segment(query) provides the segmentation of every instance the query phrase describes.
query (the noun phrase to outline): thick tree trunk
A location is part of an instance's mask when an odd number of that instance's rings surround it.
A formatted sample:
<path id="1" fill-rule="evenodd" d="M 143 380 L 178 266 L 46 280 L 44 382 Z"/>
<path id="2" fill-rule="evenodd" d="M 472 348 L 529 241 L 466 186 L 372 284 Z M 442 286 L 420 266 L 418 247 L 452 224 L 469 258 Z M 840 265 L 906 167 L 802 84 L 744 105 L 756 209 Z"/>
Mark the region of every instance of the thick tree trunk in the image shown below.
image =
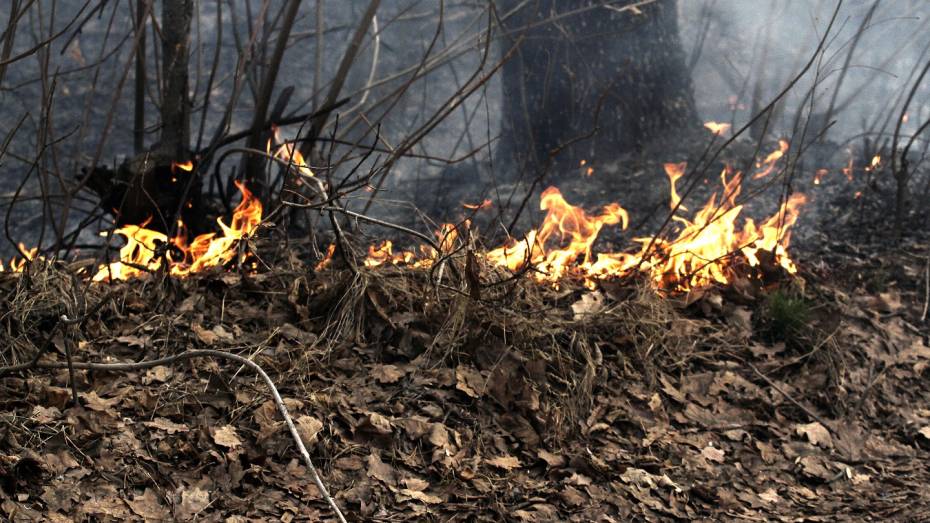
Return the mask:
<path id="1" fill-rule="evenodd" d="M 678 32 L 676 0 L 660 0 L 631 11 L 619 12 L 611 7 L 626 4 L 601 0 L 531 0 L 503 22 L 511 43 L 522 39 L 518 54 L 505 65 L 503 73 L 503 150 L 532 169 L 544 167 L 553 151 L 560 151 L 557 160 L 559 165 L 577 164 L 581 159 L 606 161 L 624 152 L 635 150 L 673 130 L 694 125 L 697 121 L 690 81 Z M 506 0 L 500 11 L 505 14 L 522 2 Z"/>
<path id="2" fill-rule="evenodd" d="M 161 112 L 162 127 L 160 149 L 178 161 L 188 160 L 190 142 L 190 109 L 188 73 L 188 62 L 190 38 L 190 29 L 193 10 L 193 0 L 162 0 L 162 24 L 163 74 L 164 82 Z"/>

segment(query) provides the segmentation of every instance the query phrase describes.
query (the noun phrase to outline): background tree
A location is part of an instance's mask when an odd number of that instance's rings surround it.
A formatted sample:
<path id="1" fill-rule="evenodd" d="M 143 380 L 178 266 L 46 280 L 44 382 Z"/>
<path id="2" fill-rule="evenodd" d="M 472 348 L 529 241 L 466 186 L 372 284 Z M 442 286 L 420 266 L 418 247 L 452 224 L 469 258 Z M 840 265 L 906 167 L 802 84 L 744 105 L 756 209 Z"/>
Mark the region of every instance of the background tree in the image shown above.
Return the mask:
<path id="1" fill-rule="evenodd" d="M 580 160 L 606 160 L 639 148 L 655 139 L 697 123 L 690 78 L 679 36 L 676 0 L 645 2 L 625 9 L 603 0 L 535 0 L 528 2 L 506 0 L 500 4 L 508 42 L 520 45 L 517 53 L 503 68 L 503 148 L 527 167 L 544 167 L 553 151 L 561 151 L 557 159 L 561 165 L 577 164 Z"/>

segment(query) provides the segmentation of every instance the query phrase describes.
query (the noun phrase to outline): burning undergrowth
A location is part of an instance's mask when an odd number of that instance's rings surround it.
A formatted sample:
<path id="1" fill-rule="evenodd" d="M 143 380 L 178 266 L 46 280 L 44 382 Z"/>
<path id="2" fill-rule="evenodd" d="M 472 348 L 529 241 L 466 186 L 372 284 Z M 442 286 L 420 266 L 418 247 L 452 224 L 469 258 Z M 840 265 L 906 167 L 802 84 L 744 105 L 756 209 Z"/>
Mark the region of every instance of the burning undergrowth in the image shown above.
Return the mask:
<path id="1" fill-rule="evenodd" d="M 766 289 L 715 288 L 689 300 L 657 295 L 650 280 L 604 282 L 594 291 L 581 280 L 564 280 L 559 288 L 515 277 L 471 296 L 464 281 L 468 258 L 447 259 L 442 275 L 395 266 L 314 273 L 290 256 L 278 264 L 263 273 L 231 272 L 86 285 L 60 264 L 33 263 L 23 273 L 0 275 L 4 330 L 18 345 L 3 352 L 4 365 L 26 362 L 39 351 L 56 318 L 88 310 L 81 325 L 55 331 L 43 361 L 64 361 L 69 346 L 78 361 L 138 361 L 205 347 L 244 355 L 263 366 L 276 381 L 335 499 L 353 519 L 398 518 L 402 520 L 513 517 L 525 520 L 587 520 L 606 513 L 621 518 L 758 517 L 868 508 L 877 517 L 893 517 L 903 504 L 881 501 L 890 491 L 911 500 L 922 475 L 907 467 L 926 452 L 909 444 L 911 429 L 883 424 L 879 411 L 907 407 L 919 376 L 912 366 L 930 359 L 901 324 L 902 317 L 870 317 L 871 306 L 813 282 L 797 291 L 816 303 L 809 328 L 829 334 L 792 347 L 770 342 L 755 326 L 768 307 Z M 328 515 L 263 391 L 247 372 L 225 362 L 199 361 L 124 373 L 76 370 L 74 378 L 82 406 L 71 406 L 68 371 L 0 377 L 5 395 L 4 492 L 17 495 L 1 507 L 7 515 L 59 512 L 90 517 L 183 519 L 234 514 L 260 518 L 291 514 L 322 518 Z M 865 370 L 885 357 L 909 363 L 889 371 L 887 385 L 876 386 Z M 900 354 L 873 338 L 876 321 L 895 344 L 916 343 Z M 842 315 L 845 326 L 820 319 Z M 902 470 L 918 473 L 901 485 Z M 510 273 L 498 267 L 490 278 Z"/>
<path id="2" fill-rule="evenodd" d="M 599 281 L 643 275 L 660 291 L 668 293 L 687 293 L 715 285 L 728 285 L 748 273 L 765 284 L 774 270 L 793 274 L 798 270 L 788 253 L 792 229 L 807 198 L 798 192 L 785 197 L 774 214 L 758 223 L 743 213 L 746 202 L 742 197 L 744 174 L 728 166 L 719 174 L 719 186 L 700 207 L 692 212 L 684 205 L 678 184 L 684 178 L 696 178 L 685 163 L 668 163 L 663 166 L 669 182 L 669 218 L 654 236 L 634 236 L 626 242 L 637 246 L 618 250 L 599 250 L 601 233 L 610 228 L 626 230 L 631 216 L 619 203 L 609 203 L 594 212 L 568 202 L 556 186 L 541 192 L 539 208 L 546 213 L 539 226 L 528 231 L 522 238 L 510 238 L 500 246 L 475 249 L 480 241 L 469 220 L 441 225 L 435 233 L 436 240 L 413 251 L 396 251 L 390 239 L 368 246 L 363 265 L 370 268 L 386 265 L 404 266 L 413 269 L 430 269 L 445 259 L 467 253 L 473 263 L 469 264 L 470 272 L 499 268 L 515 273 L 528 272 L 535 281 L 558 286 L 566 279 L 582 280 L 588 288 L 596 288 Z M 115 261 L 102 264 L 90 273 L 94 281 L 123 280 L 162 271 L 178 278 L 229 265 L 234 259 L 241 267 L 249 256 L 244 241 L 256 235 L 263 219 L 263 205 L 243 184 L 236 182 L 242 199 L 227 221 L 217 218 L 218 231 L 189 238 L 183 221 L 178 221 L 174 236 L 146 228 L 148 222 L 116 228 L 111 235 L 124 240 Z M 272 151 L 273 139 L 269 139 L 267 151 L 309 182 L 321 184 L 298 151 L 284 145 Z M 756 164 L 750 178 L 757 180 L 769 177 L 789 149 L 788 141 L 781 140 L 777 148 Z M 330 245 L 325 258 L 315 266 L 320 269 L 328 267 L 335 252 L 335 245 Z M 25 259 L 10 261 L 9 271 L 23 270 Z M 37 258 L 37 251 L 19 247 L 26 260 Z M 475 213 L 491 205 L 473 206 Z M 258 267 L 253 259 L 248 265 L 253 271 Z"/>

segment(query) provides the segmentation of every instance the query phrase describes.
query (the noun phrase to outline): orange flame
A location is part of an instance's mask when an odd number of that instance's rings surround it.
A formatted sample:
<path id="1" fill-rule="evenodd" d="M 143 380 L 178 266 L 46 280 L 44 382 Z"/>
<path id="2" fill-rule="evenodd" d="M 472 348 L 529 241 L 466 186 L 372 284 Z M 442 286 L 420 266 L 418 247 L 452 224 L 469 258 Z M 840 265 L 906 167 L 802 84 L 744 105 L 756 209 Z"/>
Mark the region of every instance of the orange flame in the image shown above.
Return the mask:
<path id="1" fill-rule="evenodd" d="M 24 258 L 16 257 L 11 258 L 5 267 L 1 259 L 0 261 L 0 272 L 20 273 L 24 271 L 28 263 L 38 258 L 38 248 L 27 248 L 21 241 L 18 245 L 19 251 L 23 254 Z"/>
<path id="2" fill-rule="evenodd" d="M 670 181 L 670 208 L 674 209 L 678 206 L 681 199 L 677 191 L 676 186 L 677 180 L 682 177 L 685 173 L 687 166 L 687 162 L 682 162 L 680 163 L 666 163 L 663 167 Z M 687 207 L 681 206 L 678 209 L 686 211 Z"/>
<path id="3" fill-rule="evenodd" d="M 761 170 L 756 173 L 753 177 L 753 179 L 758 179 L 766 177 L 774 170 L 777 163 L 787 152 L 789 149 L 790 145 L 788 141 L 780 138 L 778 149 L 769 153 L 763 161 L 756 164 L 756 167 Z"/>
<path id="4" fill-rule="evenodd" d="M 276 148 L 274 153 L 271 152 L 274 143 L 280 143 L 281 139 L 279 130 L 277 126 L 272 126 L 273 138 L 269 138 L 266 147 L 266 152 L 270 155 L 284 162 L 291 167 L 297 170 L 301 175 L 311 177 L 316 176 L 306 162 L 301 152 L 296 148 L 294 143 L 288 142 L 282 144 Z"/>
<path id="5" fill-rule="evenodd" d="M 158 270 L 164 263 L 172 276 L 185 276 L 229 263 L 236 255 L 238 242 L 251 235 L 261 222 L 262 208 L 261 202 L 239 182 L 235 182 L 242 195 L 242 200 L 234 210 L 231 222 L 228 226 L 221 218 L 216 219 L 221 232 L 201 234 L 188 244 L 186 229 L 183 222 L 179 222 L 178 234 L 170 239 L 164 233 L 144 228 L 148 221 L 140 225 L 128 225 L 117 229 L 113 232 L 126 238 L 126 244 L 119 250 L 119 261 L 100 266 L 92 280 L 100 281 L 128 279 Z M 173 244 L 181 254 L 178 256 L 166 247 Z"/>
<path id="6" fill-rule="evenodd" d="M 471 210 L 478 210 L 490 207 L 492 205 L 492 201 L 489 199 L 484 199 L 481 203 L 477 204 L 462 204 L 463 208 Z"/>
<path id="7" fill-rule="evenodd" d="M 711 131 L 715 135 L 720 136 L 728 132 L 732 125 L 728 123 L 722 123 L 713 121 L 709 121 L 704 123 L 704 127 Z"/>
<path id="8" fill-rule="evenodd" d="M 814 180 L 813 181 L 814 185 L 820 185 L 823 179 L 829 172 L 829 169 L 821 168 L 816 171 Z"/>
<path id="9" fill-rule="evenodd" d="M 795 273 L 797 268 L 788 255 L 791 228 L 798 220 L 800 207 L 807 200 L 803 194 L 793 194 L 772 216 L 758 224 L 748 217 L 739 228 L 739 216 L 743 207 L 737 200 L 741 190 L 742 175 L 726 169 L 720 175 L 722 191 L 712 195 L 703 207 L 689 219 L 675 215 L 678 230 L 673 239 L 634 238 L 641 246 L 639 251 L 594 253 L 593 247 L 603 227 L 616 224 L 625 230 L 629 220 L 627 212 L 617 203 L 606 205 L 596 214 L 590 214 L 580 207 L 569 204 L 557 188 L 551 187 L 542 192 L 539 208 L 547 213 L 539 228 L 531 230 L 522 240 L 511 239 L 506 244 L 484 253 L 487 263 L 513 271 L 529 267 L 535 279 L 557 285 L 567 275 L 578 277 L 589 287 L 593 287 L 598 279 L 624 276 L 636 271 L 645 273 L 660 290 L 683 292 L 714 284 L 726 284 L 731 281 L 739 260 L 751 267 L 759 267 L 765 257 L 789 273 Z M 387 241 L 370 247 L 366 267 L 376 267 L 386 263 L 424 266 L 409 250 L 395 255 L 391 242 Z M 671 183 L 671 202 L 678 203 L 680 198 L 675 190 L 675 182 L 684 172 L 686 164 L 665 164 Z M 442 246 L 444 250 L 451 248 L 451 244 Z"/>
<path id="10" fill-rule="evenodd" d="M 193 170 L 193 162 L 189 160 L 181 163 L 175 162 L 171 162 L 171 169 L 173 173 L 177 168 L 184 171 L 189 172 Z"/>

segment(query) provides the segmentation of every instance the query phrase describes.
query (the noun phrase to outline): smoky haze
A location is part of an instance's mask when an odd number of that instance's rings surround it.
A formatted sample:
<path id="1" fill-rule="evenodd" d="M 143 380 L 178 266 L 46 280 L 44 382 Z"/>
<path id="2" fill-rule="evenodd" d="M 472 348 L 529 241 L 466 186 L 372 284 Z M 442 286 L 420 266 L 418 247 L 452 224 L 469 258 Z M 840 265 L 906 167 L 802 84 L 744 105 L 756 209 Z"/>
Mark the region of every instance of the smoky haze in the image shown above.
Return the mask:
<path id="1" fill-rule="evenodd" d="M 25 117 L 3 161 L 4 174 L 0 186 L 5 211 L 22 181 L 21 200 L 10 212 L 7 224 L 11 238 L 31 246 L 48 239 L 39 226 L 53 213 L 52 204 L 29 200 L 40 192 L 37 171 L 51 173 L 53 195 L 98 157 L 103 164 L 115 165 L 133 153 L 132 58 L 132 15 L 124 2 L 110 2 L 90 14 L 79 33 L 68 30 L 44 53 L 10 64 L 2 81 L 0 133 L 6 136 Z M 493 38 L 489 61 L 481 68 L 489 18 L 484 2 L 446 1 L 440 22 L 439 3 L 429 0 L 384 1 L 377 13 L 377 39 L 369 31 L 341 93 L 351 98 L 324 134 L 337 133 L 343 140 L 373 142 L 372 122 L 379 122 L 378 139 L 381 149 L 389 149 L 443 108 L 476 71 L 487 73 L 504 50 L 499 38 Z M 797 122 L 810 121 L 809 136 L 825 130 L 824 114 L 834 105 L 828 139 L 840 144 L 866 132 L 881 142 L 892 130 L 887 120 L 928 55 L 930 5 L 921 1 L 882 2 L 870 13 L 873 1 L 844 2 L 834 29 L 814 67 L 774 111 L 769 130 L 771 137 L 793 133 Z M 835 2 L 812 0 L 749 2 L 737 0 L 679 1 L 679 30 L 690 69 L 696 104 L 701 119 L 742 124 L 780 92 L 811 57 L 835 7 Z M 492 191 L 507 153 L 494 148 L 501 131 L 501 83 L 494 75 L 426 134 L 412 152 L 417 156 L 399 159 L 386 177 L 374 211 L 406 224 L 422 224 L 422 216 L 409 202 L 414 202 L 430 213 L 431 191 L 444 190 L 435 180 L 452 172 L 477 200 Z M 206 147 L 222 120 L 223 109 L 233 97 L 239 53 L 258 17 L 273 18 L 283 8 L 283 1 L 257 2 L 237 0 L 226 2 L 195 2 L 190 88 L 194 99 L 193 148 Z M 324 97 L 367 1 L 347 1 L 307 2 L 299 14 L 273 100 L 286 88 L 294 89 L 284 115 L 310 112 Z M 244 87 L 231 113 L 230 132 L 247 129 L 251 120 L 259 68 L 245 72 Z M 81 8 L 78 1 L 58 3 L 52 21 L 50 9 L 30 11 L 33 26 L 62 30 Z M 146 146 L 158 140 L 156 73 L 150 72 L 146 112 Z M 926 84 L 913 102 L 904 131 L 913 130 L 930 115 Z M 82 230 L 79 244 L 100 245 L 95 231 L 109 224 L 103 217 Z M 252 49 L 261 64 L 275 36 L 258 32 Z M 36 33 L 21 31 L 15 38 L 13 56 L 36 45 Z M 73 221 L 91 214 L 95 203 L 91 194 L 84 194 Z M 454 172 L 436 158 L 454 158 L 468 156 Z M 54 146 L 36 148 L 44 132 Z M 841 72 L 851 47 L 855 46 L 845 77 Z M 214 83 L 205 104 L 208 80 L 214 67 Z M 5 257 L 15 252 L 7 241 L 0 250 Z M 283 129 L 284 137 L 296 135 L 297 126 Z M 149 45 L 147 61 L 156 62 L 155 50 Z M 7 25 L 9 12 L 0 13 L 0 26 Z M 48 77 L 57 71 L 52 93 Z M 348 204 L 363 207 L 364 197 Z"/>

